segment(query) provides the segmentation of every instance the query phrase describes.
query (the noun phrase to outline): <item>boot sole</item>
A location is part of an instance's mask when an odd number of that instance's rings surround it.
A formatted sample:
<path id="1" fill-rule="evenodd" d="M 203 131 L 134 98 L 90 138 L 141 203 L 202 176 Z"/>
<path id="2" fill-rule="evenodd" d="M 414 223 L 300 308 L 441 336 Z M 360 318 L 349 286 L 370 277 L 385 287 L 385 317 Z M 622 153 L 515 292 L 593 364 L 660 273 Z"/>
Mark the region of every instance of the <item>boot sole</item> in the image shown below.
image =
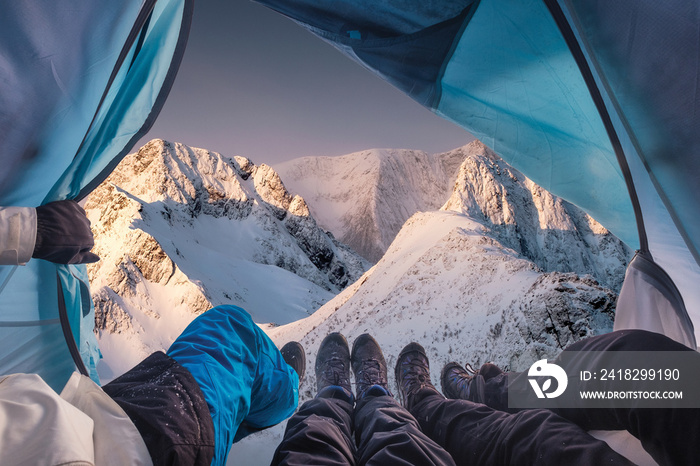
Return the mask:
<path id="1" fill-rule="evenodd" d="M 294 352 L 286 348 L 295 348 L 299 351 L 301 364 L 300 372 L 298 374 L 300 385 L 305 375 L 306 369 L 306 361 L 305 352 L 303 346 L 299 342 L 293 341 L 284 345 L 280 351 L 284 359 L 284 352 Z M 294 368 L 289 363 L 290 367 Z"/>

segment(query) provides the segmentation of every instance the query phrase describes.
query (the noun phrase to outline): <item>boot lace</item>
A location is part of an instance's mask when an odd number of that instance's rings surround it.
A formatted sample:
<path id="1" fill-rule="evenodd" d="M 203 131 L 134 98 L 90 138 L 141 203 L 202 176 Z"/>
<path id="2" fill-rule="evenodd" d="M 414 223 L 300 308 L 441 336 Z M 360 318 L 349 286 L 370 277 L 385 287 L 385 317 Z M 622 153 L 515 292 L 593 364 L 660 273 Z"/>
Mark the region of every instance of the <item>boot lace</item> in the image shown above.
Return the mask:
<path id="1" fill-rule="evenodd" d="M 321 375 L 324 385 L 330 385 L 346 387 L 350 385 L 345 362 L 341 357 L 331 357 L 324 363 L 324 367 Z"/>
<path id="2" fill-rule="evenodd" d="M 405 396 L 411 395 L 427 385 L 431 385 L 430 377 L 426 361 L 420 357 L 406 357 L 401 363 L 401 388 Z"/>
<path id="3" fill-rule="evenodd" d="M 388 383 L 379 361 L 375 359 L 368 359 L 363 361 L 362 362 L 362 368 L 355 374 L 361 379 L 356 381 L 358 392 L 363 393 L 369 388 L 374 385 L 379 385 L 387 389 Z"/>

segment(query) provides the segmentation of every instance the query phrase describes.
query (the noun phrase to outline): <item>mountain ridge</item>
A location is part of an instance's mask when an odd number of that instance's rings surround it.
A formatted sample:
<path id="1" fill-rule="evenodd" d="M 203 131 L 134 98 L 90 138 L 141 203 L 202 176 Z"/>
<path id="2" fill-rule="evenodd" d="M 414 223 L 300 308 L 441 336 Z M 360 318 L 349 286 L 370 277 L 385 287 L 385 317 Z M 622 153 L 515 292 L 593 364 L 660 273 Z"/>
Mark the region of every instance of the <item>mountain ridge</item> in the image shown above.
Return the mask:
<path id="1" fill-rule="evenodd" d="M 597 222 L 575 206 L 551 194 L 511 167 L 478 140 L 448 152 L 430 155 L 420 151 L 396 150 L 370 150 L 333 158 L 300 158 L 275 166 L 290 190 L 304 196 L 321 225 L 347 244 L 358 247 L 360 253 L 376 262 L 385 252 L 406 220 L 417 212 L 442 209 L 463 213 L 487 225 L 502 242 L 547 271 L 590 273 L 600 282 L 618 291 L 624 278 L 625 265 L 631 258 L 631 251 Z M 388 166 L 399 166 L 400 170 L 387 170 Z M 407 171 L 419 173 L 410 176 Z"/>
<path id="2" fill-rule="evenodd" d="M 303 342 L 309 367 L 313 367 L 318 344 L 328 332 L 341 331 L 350 341 L 366 331 L 376 336 L 391 367 L 401 348 L 412 340 L 423 344 L 430 358 L 433 381 L 438 381 L 441 366 L 450 360 L 477 365 L 489 361 L 516 371 L 538 359 L 554 356 L 565 346 L 586 337 L 612 330 L 617 284 L 631 251 L 581 211 L 548 193 L 511 168 L 478 141 L 440 155 L 401 150 L 372 150 L 353 158 L 318 161 L 331 176 L 299 168 L 307 178 L 319 180 L 310 197 L 294 189 L 299 180 L 286 181 L 287 172 L 237 156 L 232 157 L 155 139 L 131 156 L 88 198 L 85 208 L 92 223 L 100 262 L 89 266 L 99 341 L 105 360 L 97 367 L 104 382 L 129 369 L 152 351 L 165 349 L 197 314 L 219 303 L 236 303 L 248 311 L 279 347 L 291 339 Z M 352 233 L 381 248 L 382 257 L 372 266 L 337 239 L 363 219 L 370 219 L 365 232 Z M 233 447 L 265 450 L 282 435 L 281 425 Z M 300 391 L 300 401 L 313 397 L 315 375 L 309 370 Z M 391 241 L 381 246 L 378 231 Z"/>

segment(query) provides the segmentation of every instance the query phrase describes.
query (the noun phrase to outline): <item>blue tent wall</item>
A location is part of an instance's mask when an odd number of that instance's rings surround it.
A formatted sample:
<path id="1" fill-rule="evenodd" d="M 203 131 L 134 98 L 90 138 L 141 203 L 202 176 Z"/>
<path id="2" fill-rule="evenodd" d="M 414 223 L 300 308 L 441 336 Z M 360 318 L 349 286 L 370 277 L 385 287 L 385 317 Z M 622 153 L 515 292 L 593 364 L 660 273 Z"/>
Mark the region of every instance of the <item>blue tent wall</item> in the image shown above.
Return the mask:
<path id="1" fill-rule="evenodd" d="M 459 39 L 441 80 L 442 97 L 436 109 L 437 113 L 469 129 L 478 138 L 491 147 L 509 163 L 546 189 L 581 207 L 633 248 L 639 245 L 635 219 L 625 183 L 614 152 L 587 87 L 570 52 L 555 23 L 543 2 L 539 0 L 512 2 L 483 0 Z"/>
<path id="2" fill-rule="evenodd" d="M 34 206 L 60 199 L 79 199 L 104 178 L 150 126 L 160 110 L 171 86 L 185 47 L 193 6 L 191 0 L 136 0 L 121 2 L 91 2 L 78 8 L 71 0 L 48 2 L 14 2 L 3 0 L 0 34 L 0 46 L 5 57 L 0 73 L 13 78 L 4 82 L 0 97 L 7 105 L 0 117 L 9 137 L 3 139 L 0 155 L 4 167 L 0 189 L 0 205 Z M 76 367 L 84 364 L 88 373 L 96 379 L 95 366 L 100 355 L 93 332 L 94 316 L 85 266 L 64 266 L 33 259 L 25 267 L 0 266 L 0 338 L 3 342 L 0 358 L 0 373 L 37 372 L 54 388 L 60 389 Z M 61 318 L 71 326 L 61 325 Z"/>

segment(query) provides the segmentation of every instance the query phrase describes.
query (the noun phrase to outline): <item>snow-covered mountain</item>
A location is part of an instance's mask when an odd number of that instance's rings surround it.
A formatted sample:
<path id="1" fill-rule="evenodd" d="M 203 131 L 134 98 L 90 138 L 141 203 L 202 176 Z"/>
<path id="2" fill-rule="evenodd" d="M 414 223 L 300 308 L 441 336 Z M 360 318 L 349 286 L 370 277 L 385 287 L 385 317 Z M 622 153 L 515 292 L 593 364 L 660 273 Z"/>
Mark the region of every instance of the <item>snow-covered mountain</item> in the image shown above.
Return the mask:
<path id="1" fill-rule="evenodd" d="M 309 358 L 313 361 L 313 349 L 328 332 L 342 331 L 351 339 L 367 331 L 377 335 L 391 360 L 408 341 L 420 341 L 436 361 L 435 374 L 450 359 L 478 364 L 488 361 L 519 370 L 538 358 L 551 356 L 579 338 L 611 330 L 616 295 L 633 252 L 580 209 L 549 193 L 511 167 L 478 140 L 458 149 L 434 156 L 434 160 L 462 160 L 440 210 L 413 214 L 405 223 L 380 261 L 356 282 L 308 318 L 268 331 L 279 344 L 294 339 L 306 344 Z M 291 183 L 311 198 L 325 202 L 320 211 L 330 226 L 341 224 L 350 230 L 355 228 L 352 222 L 342 223 L 344 203 L 337 203 L 340 180 L 354 178 L 352 172 L 343 174 L 349 163 L 341 159 L 333 170 L 335 183 L 304 187 L 297 173 L 296 181 Z M 402 195 L 385 209 L 407 212 Z M 306 167 L 314 173 L 312 159 L 290 162 L 290 166 Z M 412 152 L 385 152 L 384 157 L 412 158 Z M 405 162 L 401 176 L 407 176 L 410 164 Z M 376 199 L 363 198 L 373 205 L 383 205 Z M 323 159 L 324 166 L 332 165 L 333 160 Z M 333 189 L 332 195 L 325 195 L 322 189 Z M 412 198 L 430 197 L 417 192 Z M 412 183 L 411 189 L 420 189 L 420 183 Z M 425 167 L 414 163 L 416 171 Z"/>
<path id="2" fill-rule="evenodd" d="M 318 223 L 369 259 L 375 261 L 381 258 L 405 221 L 416 212 L 436 210 L 444 205 L 444 209 L 463 213 L 488 226 L 494 237 L 546 271 L 573 272 L 592 275 L 595 279 L 615 290 L 619 290 L 632 251 L 583 211 L 546 191 L 507 164 L 478 140 L 465 146 L 445 153 L 431 155 L 417 151 L 395 150 L 374 150 L 338 157 L 324 157 L 295 159 L 275 167 L 291 191 L 304 197 Z"/>
<path id="3" fill-rule="evenodd" d="M 622 284 L 627 263 L 632 259 L 632 252 L 628 247 L 582 210 L 545 190 L 506 163 L 478 140 L 465 147 L 468 155 L 460 167 L 452 195 L 442 209 L 462 213 L 489 227 L 492 236 L 536 264 L 544 271 L 572 272 L 591 275 L 602 284 L 618 292 Z"/>
<path id="4" fill-rule="evenodd" d="M 217 153 L 155 139 L 126 158 L 102 185 L 90 195 L 85 207 L 95 235 L 95 251 L 102 259 L 89 269 L 101 348 L 107 363 L 100 366 L 105 378 L 126 370 L 154 350 L 166 348 L 194 317 L 214 305 L 229 303 L 243 307 L 259 322 L 287 323 L 308 315 L 361 275 L 368 267 L 366 261 L 319 228 L 301 196 L 291 196 L 274 170 L 266 165 L 257 166 L 243 157 L 227 158 Z"/>
<path id="5" fill-rule="evenodd" d="M 424 345 L 430 358 L 432 379 L 439 389 L 439 372 L 448 361 L 472 364 L 477 367 L 488 360 L 506 369 L 523 370 L 542 357 L 551 357 L 576 340 L 612 330 L 615 301 L 631 251 L 591 218 L 572 205 L 548 193 L 504 162 L 478 141 L 434 158 L 461 163 L 450 179 L 450 191 L 433 188 L 433 193 L 442 192 L 441 210 L 414 214 L 403 226 L 380 261 L 359 280 L 306 319 L 267 330 L 279 346 L 291 340 L 299 340 L 306 349 L 308 374 L 301 388 L 302 402 L 315 394 L 314 356 L 324 336 L 338 330 L 352 343 L 361 333 L 370 332 L 379 341 L 391 370 L 403 346 L 414 340 Z M 310 199 L 310 211 L 318 213 L 319 221 L 339 237 L 348 238 L 382 230 L 379 222 L 370 227 L 354 223 L 394 215 L 394 221 L 420 209 L 415 199 L 424 199 L 424 192 L 403 192 L 388 206 L 372 195 L 381 190 L 355 179 L 361 171 L 346 160 L 323 159 L 317 163 L 312 159 L 301 159 L 280 168 L 288 185 Z M 251 464 L 267 464 L 283 433 L 283 424 L 234 445 L 235 455 L 251 458 Z M 388 186 L 401 182 L 388 171 L 377 182 Z M 354 195 L 371 215 L 358 215 L 363 210 L 347 201 Z M 404 156 L 399 152 L 368 151 L 365 161 L 373 154 Z M 327 183 L 310 181 L 331 174 L 333 182 Z M 390 388 L 394 389 L 393 371 L 389 370 Z M 424 206 L 437 205 L 426 196 Z M 421 187 L 419 183 L 413 183 L 408 191 Z M 393 237 L 390 231 L 384 230 L 385 237 Z M 353 187 L 344 193 L 346 182 Z"/>
<path id="6" fill-rule="evenodd" d="M 437 210 L 449 196 L 460 165 L 464 160 L 465 154 L 460 150 L 439 154 L 430 154 L 420 151 L 392 149 L 373 149 L 337 157 L 306 157 L 275 165 L 275 169 L 285 181 L 285 185 L 293 192 L 298 193 L 307 200 L 313 215 L 322 227 L 330 231 L 340 240 L 371 261 L 376 262 L 381 258 L 406 220 L 415 212 Z"/>
<path id="7" fill-rule="evenodd" d="M 396 391 L 393 370 L 399 351 L 412 340 L 424 346 L 430 359 L 432 382 L 440 389 L 439 377 L 442 367 L 448 362 L 470 363 L 476 367 L 485 362 L 494 362 L 504 369 L 523 370 L 539 359 L 553 357 L 568 345 L 586 337 L 612 330 L 616 293 L 602 286 L 590 276 L 580 276 L 574 273 L 544 272 L 535 264 L 496 239 L 497 232 L 461 213 L 443 210 L 416 214 L 407 221 L 382 259 L 359 280 L 305 319 L 279 327 L 265 329 L 279 347 L 291 340 L 300 341 L 305 348 L 308 371 L 300 389 L 301 402 L 314 396 L 316 380 L 314 372 L 315 356 L 322 339 L 330 332 L 339 331 L 347 337 L 350 345 L 362 333 L 371 333 L 380 344 L 387 360 L 390 390 Z M 233 447 L 234 456 L 250 458 L 249 465 L 269 464 L 275 447 L 282 439 L 284 424 L 245 439 Z"/>

